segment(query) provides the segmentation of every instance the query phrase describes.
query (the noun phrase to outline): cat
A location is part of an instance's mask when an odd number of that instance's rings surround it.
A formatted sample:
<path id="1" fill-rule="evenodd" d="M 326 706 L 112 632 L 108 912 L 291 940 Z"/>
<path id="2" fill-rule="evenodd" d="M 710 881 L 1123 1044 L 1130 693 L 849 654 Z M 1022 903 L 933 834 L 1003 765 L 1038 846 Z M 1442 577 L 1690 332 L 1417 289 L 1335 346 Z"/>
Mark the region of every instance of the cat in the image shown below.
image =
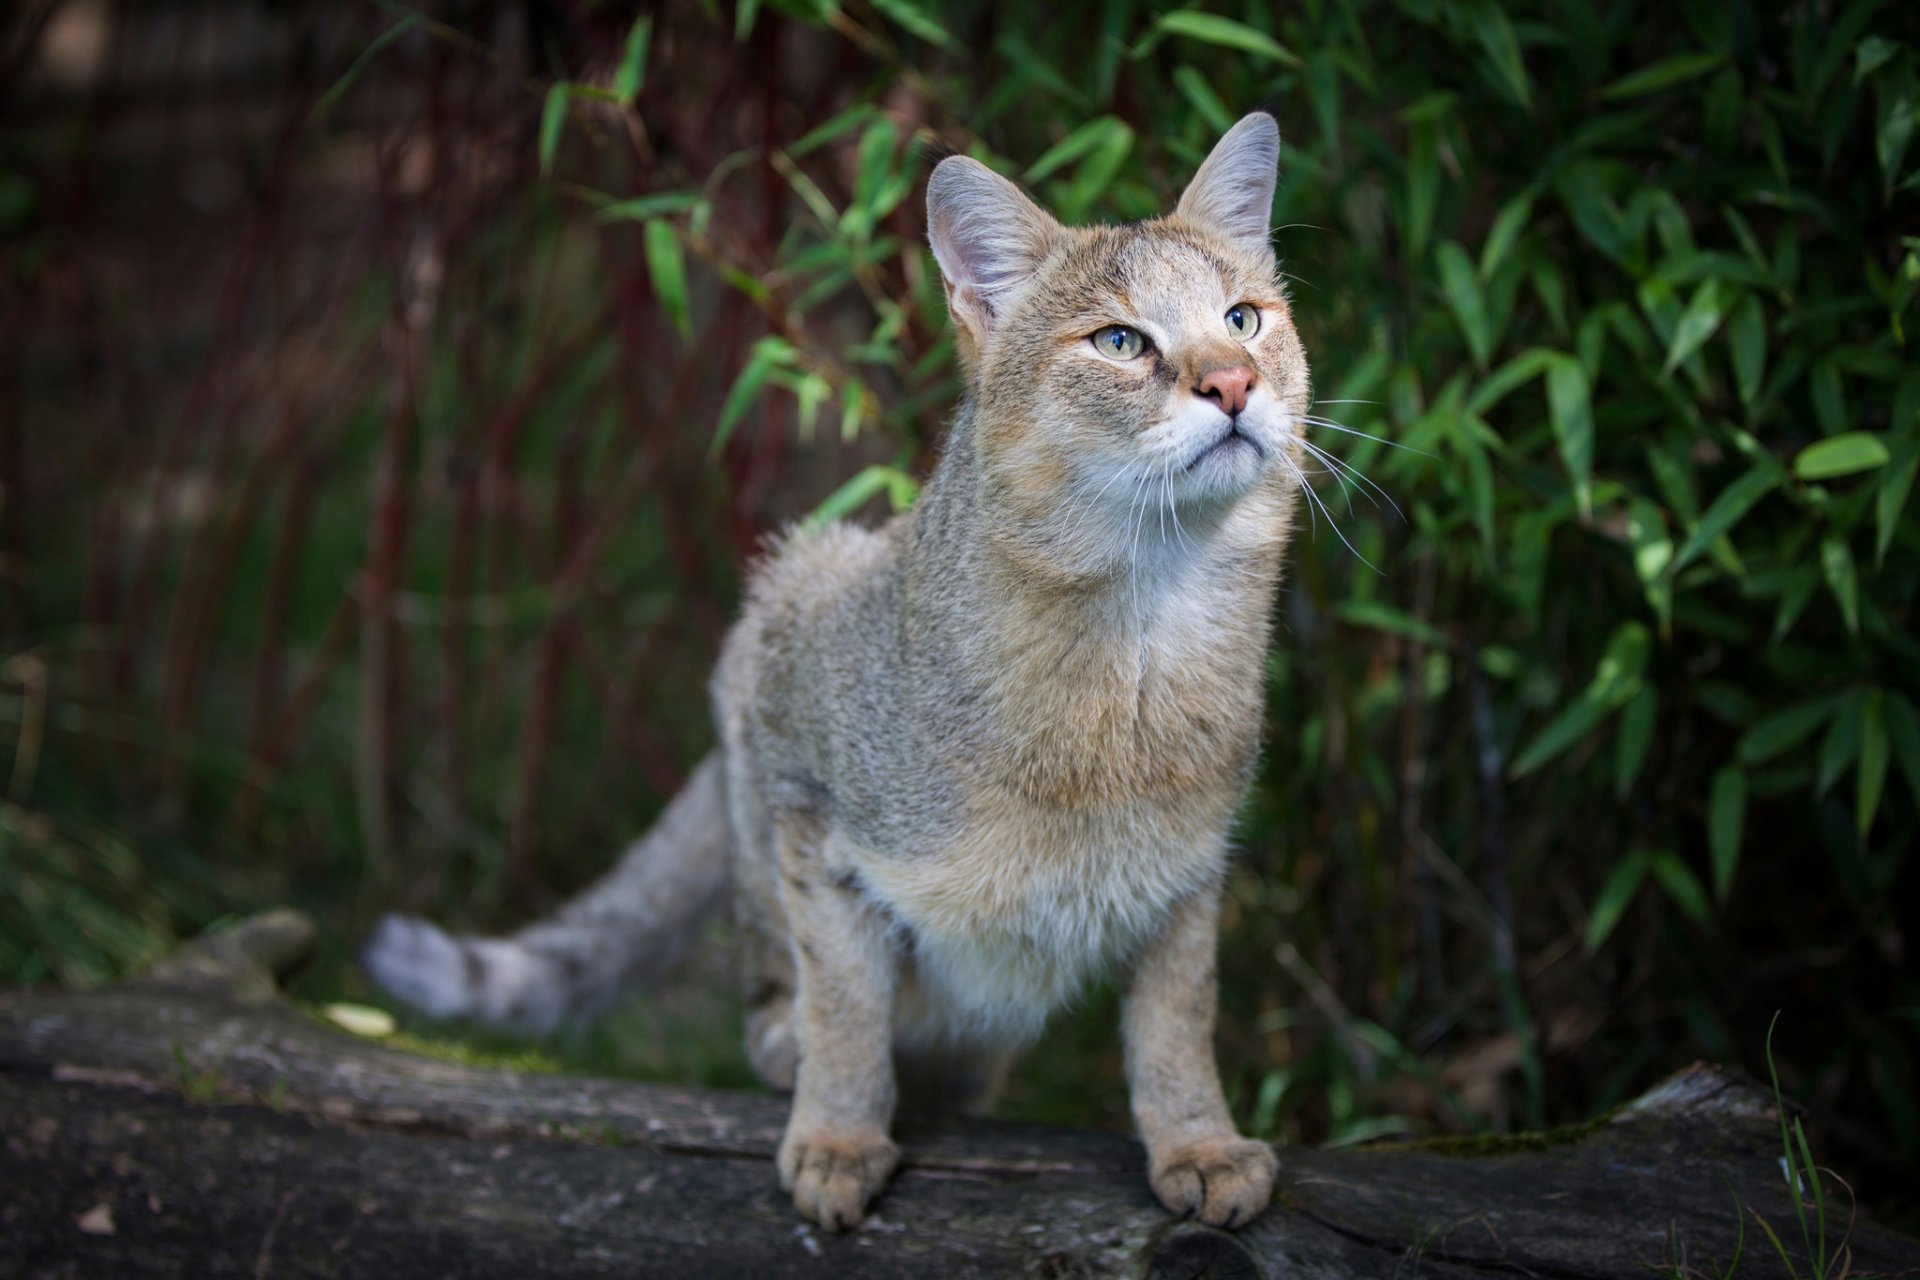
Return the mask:
<path id="1" fill-rule="evenodd" d="M 1212 1058 L 1217 919 L 1234 815 L 1252 776 L 1261 728 L 1270 615 L 1298 495 L 1309 373 L 1269 240 L 1280 136 L 1272 116 L 1256 112 L 1221 137 L 1168 217 L 1126 226 L 1065 227 L 981 162 L 955 155 L 936 166 L 926 192 L 930 242 L 944 281 L 966 390 L 943 453 L 915 507 L 876 530 L 840 523 L 786 537 L 752 573 L 741 618 L 728 635 L 711 685 L 721 746 L 615 870 L 552 919 L 504 940 L 453 939 L 423 921 L 389 916 L 366 947 L 365 966 L 392 993 L 426 1010 L 540 1030 L 589 1013 L 669 960 L 704 911 L 731 896 L 748 1002 L 748 1056 L 767 1083 L 794 1095 L 777 1171 L 801 1214 L 833 1231 L 855 1226 L 895 1169 L 896 1070 L 935 1068 L 961 1101 L 990 1094 L 1012 1051 L 1037 1039 L 1049 1015 L 1103 972 L 1122 972 L 1126 1076 L 1152 1188 L 1168 1209 L 1226 1228 L 1247 1223 L 1269 1203 L 1278 1164 L 1270 1146 L 1236 1133 Z"/>

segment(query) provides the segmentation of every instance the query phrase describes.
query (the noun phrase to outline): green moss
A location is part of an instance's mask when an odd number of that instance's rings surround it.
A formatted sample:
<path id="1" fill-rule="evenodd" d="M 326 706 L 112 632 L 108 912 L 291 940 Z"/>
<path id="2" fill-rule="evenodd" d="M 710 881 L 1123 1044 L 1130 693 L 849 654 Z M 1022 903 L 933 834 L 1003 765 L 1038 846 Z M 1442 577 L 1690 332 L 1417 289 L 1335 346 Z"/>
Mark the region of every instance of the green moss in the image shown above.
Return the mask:
<path id="1" fill-rule="evenodd" d="M 1538 1152 L 1580 1142 L 1609 1123 L 1612 1117 L 1609 1113 L 1590 1121 L 1542 1130 L 1517 1132 L 1435 1136 L 1395 1145 L 1394 1150 L 1415 1150 L 1450 1156 L 1470 1158 Z"/>
<path id="2" fill-rule="evenodd" d="M 528 1046 L 504 1048 L 484 1047 L 463 1040 L 427 1035 L 401 1030 L 382 1038 L 377 1042 L 410 1053 L 473 1068 L 512 1071 L 537 1074 L 562 1074 L 566 1070 L 562 1064 L 540 1049 Z"/>
<path id="3" fill-rule="evenodd" d="M 478 1069 L 499 1070 L 538 1074 L 564 1074 L 568 1067 L 541 1049 L 502 1037 L 496 1042 L 481 1032 L 469 1038 L 451 1030 L 445 1034 L 402 1028 L 381 1036 L 364 1038 L 366 1043 L 380 1045 L 435 1060 Z M 326 1015 L 320 1004 L 303 1003 L 298 1006 L 305 1015 L 337 1032 L 342 1032 L 341 1026 Z"/>

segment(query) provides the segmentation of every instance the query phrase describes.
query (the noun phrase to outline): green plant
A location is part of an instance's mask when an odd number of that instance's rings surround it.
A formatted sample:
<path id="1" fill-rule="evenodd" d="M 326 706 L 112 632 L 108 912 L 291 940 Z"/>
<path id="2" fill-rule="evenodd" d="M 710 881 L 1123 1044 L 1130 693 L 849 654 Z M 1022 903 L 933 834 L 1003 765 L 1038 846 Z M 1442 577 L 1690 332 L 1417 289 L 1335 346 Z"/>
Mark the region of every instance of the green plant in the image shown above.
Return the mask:
<path id="1" fill-rule="evenodd" d="M 200 399 L 128 435 L 106 428 L 138 394 L 47 377 L 45 369 L 168 367 L 144 341 L 92 208 L 49 205 L 84 162 L 126 185 L 88 129 L 6 133 L 9 256 L 24 362 L 0 373 L 32 409 L 30 484 L 0 512 L 0 627 L 46 659 L 47 727 L 26 751 L 32 688 L 8 676 L 0 711 L 35 770 L 12 801 L 68 830 L 138 831 L 137 875 L 34 862 L 33 881 L 86 893 L 155 941 L 109 947 L 57 910 L 11 904 L 55 940 L 0 956 L 10 977 L 108 973 L 213 910 L 292 896 L 327 920 L 315 992 L 338 993 L 359 929 L 396 902 L 499 926 L 589 878 L 706 745 L 699 685 L 759 535 L 808 513 L 876 518 L 911 501 L 958 385 L 914 191 L 936 150 L 975 153 L 1074 218 L 1153 216 L 1239 111 L 1272 105 L 1286 140 L 1277 239 L 1318 383 L 1319 502 L 1296 535 L 1271 668 L 1270 743 L 1250 798 L 1222 957 L 1222 1062 L 1259 1131 L 1295 1140 L 1580 1123 L 1690 1057 L 1737 1058 L 1779 1007 L 1799 1031 L 1780 1071 L 1846 1126 L 1822 1136 L 1881 1212 L 1911 1212 L 1920 1138 L 1915 837 L 1920 836 L 1920 519 L 1920 379 L 1909 353 L 1920 270 L 1913 109 L 1920 35 L 1898 5 L 1315 0 L 1302 6 L 1090 4 L 1026 11 L 938 0 L 749 0 L 733 6 L 581 5 L 513 45 L 468 12 L 367 5 L 356 41 L 288 74 L 287 126 L 245 171 L 304 174 L 333 149 L 387 158 L 345 204 L 371 210 L 317 268 L 292 216 L 220 245 L 238 323 L 204 302 L 177 310 Z M 1030 1066 L 1014 1090 L 1024 1115 L 1124 1123 L 1099 1001 L 1057 1036 L 1074 1060 Z M 182 904 L 174 886 L 198 884 L 186 846 L 220 869 L 217 903 Z M 241 371 L 306 368 L 310 384 L 254 384 Z"/>
<path id="2" fill-rule="evenodd" d="M 1851 1273 L 1847 1238 L 1851 1233 L 1851 1213 L 1847 1232 L 1830 1246 L 1828 1238 L 1827 1204 L 1822 1172 L 1839 1182 L 1838 1176 L 1815 1165 L 1800 1117 L 1794 1116 L 1789 1125 L 1789 1111 L 1781 1091 L 1772 1048 L 1773 1029 L 1778 1017 L 1769 1025 L 1765 1050 L 1782 1143 L 1781 1166 L 1800 1232 L 1803 1254 L 1811 1280 L 1822 1280 Z M 1749 1210 L 1792 1280 L 1800 1280 L 1801 1272 L 1780 1236 L 1757 1210 Z"/>

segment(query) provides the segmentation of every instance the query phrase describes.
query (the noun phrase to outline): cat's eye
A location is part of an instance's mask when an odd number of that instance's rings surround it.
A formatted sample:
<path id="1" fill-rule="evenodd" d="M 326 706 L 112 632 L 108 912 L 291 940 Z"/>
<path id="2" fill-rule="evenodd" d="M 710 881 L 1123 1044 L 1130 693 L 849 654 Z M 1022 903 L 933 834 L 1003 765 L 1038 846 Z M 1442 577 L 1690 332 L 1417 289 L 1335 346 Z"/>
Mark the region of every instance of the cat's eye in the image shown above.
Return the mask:
<path id="1" fill-rule="evenodd" d="M 1239 304 L 1229 310 L 1225 315 L 1225 321 L 1230 333 L 1238 340 L 1245 341 L 1251 338 L 1260 330 L 1260 312 L 1250 304 Z"/>
<path id="2" fill-rule="evenodd" d="M 1146 348 L 1145 338 L 1136 330 L 1122 325 L 1105 326 L 1093 334 L 1090 340 L 1102 354 L 1119 361 L 1130 361 L 1139 356 Z"/>

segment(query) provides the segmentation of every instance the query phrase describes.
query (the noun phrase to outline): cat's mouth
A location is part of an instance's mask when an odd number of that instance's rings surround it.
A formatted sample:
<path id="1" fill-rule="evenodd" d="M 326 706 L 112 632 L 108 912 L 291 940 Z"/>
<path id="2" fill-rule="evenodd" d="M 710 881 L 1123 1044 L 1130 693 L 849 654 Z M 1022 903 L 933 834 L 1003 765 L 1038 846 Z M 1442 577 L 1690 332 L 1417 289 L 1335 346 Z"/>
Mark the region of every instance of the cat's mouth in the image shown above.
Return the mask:
<path id="1" fill-rule="evenodd" d="M 1205 446 L 1185 465 L 1184 471 L 1191 472 L 1208 460 L 1218 457 L 1224 460 L 1240 453 L 1250 453 L 1253 458 L 1263 458 L 1265 452 L 1262 446 L 1242 429 L 1237 419 L 1214 440 Z"/>

